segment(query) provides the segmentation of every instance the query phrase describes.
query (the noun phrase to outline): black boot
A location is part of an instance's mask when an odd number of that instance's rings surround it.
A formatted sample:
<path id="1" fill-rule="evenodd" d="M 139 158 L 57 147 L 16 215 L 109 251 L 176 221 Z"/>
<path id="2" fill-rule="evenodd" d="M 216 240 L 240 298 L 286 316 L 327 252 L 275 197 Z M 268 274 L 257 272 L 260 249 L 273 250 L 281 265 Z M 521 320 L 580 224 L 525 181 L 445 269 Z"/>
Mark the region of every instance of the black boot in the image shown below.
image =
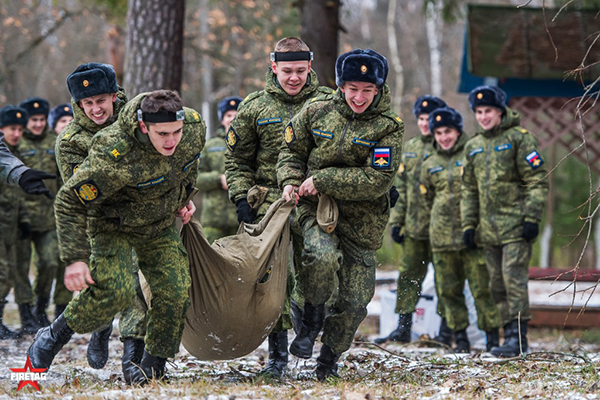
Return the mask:
<path id="1" fill-rule="evenodd" d="M 40 329 L 36 335 L 33 342 L 27 352 L 32 364 L 36 368 L 49 368 L 55 356 L 65 344 L 69 342 L 74 332 L 67 324 L 66 320 L 62 314 L 50 326 Z"/>
<path id="2" fill-rule="evenodd" d="M 109 351 L 108 346 L 113 327 L 112 319 L 110 325 L 106 328 L 100 331 L 96 331 L 92 333 L 87 349 L 87 359 L 90 366 L 95 369 L 101 369 L 105 366 L 108 359 Z"/>
<path id="3" fill-rule="evenodd" d="M 295 334 L 297 335 L 301 332 L 303 324 L 303 312 L 302 310 L 296 302 L 292 299 L 290 302 L 290 313 L 293 325 L 293 329 Z"/>
<path id="4" fill-rule="evenodd" d="M 65 305 L 55 305 L 54 319 L 57 319 L 65 310 L 67 306 L 67 304 L 63 304 Z"/>
<path id="5" fill-rule="evenodd" d="M 45 327 L 50 325 L 50 322 L 48 318 L 46 313 L 46 309 L 49 303 L 49 299 L 47 298 L 38 297 L 34 306 L 32 313 L 34 317 L 37 324 L 41 325 L 41 327 Z"/>
<path id="6" fill-rule="evenodd" d="M 448 347 L 452 347 L 453 332 L 447 325 L 447 322 L 445 318 L 442 318 L 438 335 L 434 338 L 432 340 L 441 344 L 448 346 Z"/>
<path id="7" fill-rule="evenodd" d="M 123 342 L 124 348 L 123 347 L 122 365 L 122 369 L 125 382 L 129 385 L 131 385 L 134 372 L 139 368 L 143 356 L 145 344 L 144 340 L 132 338 L 125 338 Z"/>
<path id="8" fill-rule="evenodd" d="M 316 376 L 319 381 L 323 381 L 330 377 L 340 378 L 337 372 L 338 367 L 337 362 L 340 356 L 339 354 L 335 354 L 331 348 L 327 345 L 323 345 L 321 349 L 321 353 L 317 360 Z"/>
<path id="9" fill-rule="evenodd" d="M 285 374 L 287 368 L 288 356 L 288 335 L 286 330 L 282 332 L 269 334 L 268 338 L 269 354 L 269 359 L 266 367 L 259 372 L 259 374 L 278 378 L 282 378 Z"/>
<path id="10" fill-rule="evenodd" d="M 454 332 L 455 334 L 456 345 L 455 352 L 458 353 L 470 353 L 470 345 L 467 334 L 466 329 L 461 329 L 463 330 L 458 330 Z"/>
<path id="11" fill-rule="evenodd" d="M 314 306 L 308 303 L 305 303 L 303 318 L 303 325 L 301 333 L 293 341 L 289 350 L 291 354 L 300 358 L 308 359 L 312 357 L 312 353 L 315 341 L 323 325 L 324 315 L 324 305 L 320 305 Z"/>
<path id="12" fill-rule="evenodd" d="M 512 334 L 512 321 L 503 326 L 503 339 L 504 337 L 503 345 L 507 343 L 508 343 L 509 340 Z"/>
<path id="13" fill-rule="evenodd" d="M 8 327 L 3 324 L 3 316 L 4 304 L 3 302 L 0 306 L 0 340 L 3 340 L 16 339 L 21 337 L 21 333 L 10 330 Z"/>
<path id="14" fill-rule="evenodd" d="M 165 374 L 165 370 L 166 358 L 157 357 L 152 355 L 145 350 L 144 350 L 142 359 L 138 368 L 135 368 L 131 376 L 131 385 L 138 385 L 142 386 L 146 384 L 151 380 L 161 380 Z"/>
<path id="15" fill-rule="evenodd" d="M 490 352 L 493 347 L 498 347 L 499 345 L 499 330 L 498 328 L 494 328 L 489 331 L 486 332 L 486 351 Z"/>
<path id="16" fill-rule="evenodd" d="M 377 344 L 382 344 L 388 341 L 391 341 L 405 343 L 409 343 L 411 338 L 412 318 L 412 314 L 400 314 L 399 317 L 398 327 L 393 331 L 386 337 L 378 338 L 373 341 Z"/>
<path id="17" fill-rule="evenodd" d="M 528 321 L 523 321 L 513 320 L 511 324 L 510 336 L 508 340 L 505 339 L 503 346 L 492 348 L 491 353 L 497 357 L 516 357 L 528 351 L 527 333 L 528 327 Z"/>
<path id="18" fill-rule="evenodd" d="M 30 305 L 25 303 L 18 305 L 21 321 L 21 329 L 23 333 L 28 334 L 33 334 L 37 333 L 39 329 L 44 328 L 37 321 L 37 320 L 32 314 Z"/>

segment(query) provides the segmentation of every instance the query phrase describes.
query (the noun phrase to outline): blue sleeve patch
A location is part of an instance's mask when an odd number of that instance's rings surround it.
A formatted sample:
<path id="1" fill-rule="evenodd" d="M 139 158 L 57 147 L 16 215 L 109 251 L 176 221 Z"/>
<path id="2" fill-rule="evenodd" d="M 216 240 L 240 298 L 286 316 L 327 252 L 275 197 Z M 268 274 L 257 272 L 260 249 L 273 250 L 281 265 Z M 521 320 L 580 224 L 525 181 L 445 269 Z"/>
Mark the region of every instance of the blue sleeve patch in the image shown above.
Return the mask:
<path id="1" fill-rule="evenodd" d="M 142 183 L 138 183 L 137 186 L 139 188 L 143 188 L 156 185 L 164 182 L 165 180 L 165 175 L 158 177 Z"/>
<path id="2" fill-rule="evenodd" d="M 46 149 L 46 154 L 54 155 L 55 154 L 55 150 L 53 149 Z"/>
<path id="3" fill-rule="evenodd" d="M 210 153 L 215 152 L 223 152 L 227 149 L 226 148 L 225 146 L 216 146 L 214 147 L 209 148 L 206 150 Z"/>
<path id="4" fill-rule="evenodd" d="M 282 121 L 283 120 L 279 117 L 271 117 L 273 118 L 269 118 L 257 120 L 257 125 L 261 126 L 264 125 L 276 123 L 281 123 Z"/>
<path id="5" fill-rule="evenodd" d="M 475 155 L 484 151 L 483 147 L 479 147 L 470 151 L 468 154 L 469 157 L 473 157 Z"/>
<path id="6" fill-rule="evenodd" d="M 532 169 L 536 169 L 541 166 L 544 162 L 538 152 L 534 150 L 526 156 L 526 161 L 531 165 Z"/>
<path id="7" fill-rule="evenodd" d="M 88 204 L 98 199 L 102 195 L 96 183 L 92 180 L 88 180 L 83 182 L 78 185 L 73 189 L 78 199 L 84 204 Z"/>
<path id="8" fill-rule="evenodd" d="M 28 157 L 32 156 L 36 154 L 36 150 L 29 150 L 27 151 L 19 152 L 19 155 L 23 157 Z"/>
<path id="9" fill-rule="evenodd" d="M 456 161 L 455 164 L 455 166 L 460 167 L 462 167 L 464 165 L 463 162 L 459 161 Z"/>
<path id="10" fill-rule="evenodd" d="M 390 147 L 381 147 L 377 148 L 374 148 L 373 152 L 372 161 L 372 167 L 378 169 L 386 169 L 391 167 L 392 155 L 391 153 L 392 151 Z"/>
<path id="11" fill-rule="evenodd" d="M 230 151 L 234 151 L 234 149 L 236 145 L 238 140 L 238 136 L 235 131 L 233 127 L 230 127 L 230 128 L 227 134 L 226 142 L 227 146 Z"/>
<path id="12" fill-rule="evenodd" d="M 200 158 L 200 153 L 198 153 L 194 158 L 183 166 L 182 170 L 185 171 L 192 165 Z"/>
<path id="13" fill-rule="evenodd" d="M 312 133 L 315 136 L 324 138 L 328 139 L 332 139 L 333 137 L 333 133 L 319 130 L 313 128 Z"/>
<path id="14" fill-rule="evenodd" d="M 296 140 L 296 138 L 293 127 L 292 122 L 289 122 L 284 131 L 284 140 L 287 146 L 288 146 Z"/>
<path id="15" fill-rule="evenodd" d="M 413 152 L 405 152 L 404 155 L 405 158 L 417 158 L 417 153 Z"/>
<path id="16" fill-rule="evenodd" d="M 440 172 L 444 170 L 444 167 L 440 165 L 429 169 L 428 168 L 428 172 L 432 175 L 436 173 Z"/>
<path id="17" fill-rule="evenodd" d="M 353 137 L 352 143 L 360 145 L 371 148 L 377 145 L 377 142 L 371 141 L 370 141 L 356 137 L 354 139 Z"/>
<path id="18" fill-rule="evenodd" d="M 504 144 L 497 146 L 494 148 L 496 152 L 498 152 L 511 149 L 513 144 L 507 143 L 505 144 Z"/>

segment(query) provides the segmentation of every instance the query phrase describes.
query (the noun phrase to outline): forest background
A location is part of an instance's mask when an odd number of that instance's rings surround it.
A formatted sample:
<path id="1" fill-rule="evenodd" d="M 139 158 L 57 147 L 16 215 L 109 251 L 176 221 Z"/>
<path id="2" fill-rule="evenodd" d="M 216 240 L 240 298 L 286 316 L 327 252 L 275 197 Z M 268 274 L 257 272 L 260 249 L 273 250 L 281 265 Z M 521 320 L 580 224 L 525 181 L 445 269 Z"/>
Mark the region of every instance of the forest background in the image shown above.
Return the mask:
<path id="1" fill-rule="evenodd" d="M 330 66 L 336 55 L 354 48 L 373 48 L 387 57 L 392 65 L 388 81 L 394 95 L 394 109 L 406 122 L 406 140 L 418 133 L 411 106 L 418 96 L 429 93 L 440 96 L 465 116 L 465 131 L 471 135 L 477 128 L 465 94 L 457 93 L 465 32 L 466 0 L 276 0 L 92 0 L 2 0 L 0 10 L 0 106 L 18 103 L 31 95 L 48 98 L 52 106 L 69 101 L 65 78 L 80 62 L 109 62 L 116 67 L 120 83 L 131 98 L 140 91 L 160 88 L 150 86 L 162 82 L 163 87 L 179 89 L 186 105 L 202 112 L 211 133 L 217 129 L 216 104 L 224 97 L 234 95 L 244 96 L 264 86 L 265 73 L 270 65 L 269 54 L 277 40 L 286 36 L 312 36 L 319 46 L 334 47 L 327 62 L 315 58 L 313 69 L 320 63 Z M 582 268 L 600 268 L 600 219 L 596 213 L 590 237 L 586 237 L 588 208 L 580 208 L 599 184 L 599 176 L 592 174 L 591 185 L 587 166 L 575 157 L 569 157 L 553 172 L 551 190 L 552 221 L 543 220 L 542 231 L 546 225 L 553 227 L 547 242 L 549 250 L 543 267 L 568 268 L 575 266 L 580 258 Z M 589 7 L 600 9 L 600 1 L 502 0 L 472 1 L 468 3 L 548 8 L 548 18 L 553 18 L 558 8 L 566 4 L 568 8 Z M 401 249 L 387 236 L 379 255 L 382 263 L 396 265 Z M 163 54 L 167 64 L 148 62 L 150 56 L 140 52 L 135 40 L 141 40 L 152 46 L 153 34 L 160 36 L 154 43 L 155 50 Z M 178 23 L 183 32 L 183 41 L 173 36 L 164 48 L 158 45 Z M 164 11 L 163 18 L 153 27 L 145 13 L 153 7 Z M 323 22 L 323 6 L 335 9 L 334 27 Z M 540 239 L 534 246 L 533 266 L 540 266 Z M 331 84 L 331 71 L 319 72 L 322 84 Z M 556 150 L 559 160 L 568 152 L 561 148 Z M 542 153 L 546 160 L 551 149 L 547 148 Z M 524 126 L 536 134 L 536 126 Z M 162 77 L 160 69 L 172 72 Z M 597 208 L 597 196 L 590 209 Z M 133 35 L 134 29 L 142 34 Z"/>

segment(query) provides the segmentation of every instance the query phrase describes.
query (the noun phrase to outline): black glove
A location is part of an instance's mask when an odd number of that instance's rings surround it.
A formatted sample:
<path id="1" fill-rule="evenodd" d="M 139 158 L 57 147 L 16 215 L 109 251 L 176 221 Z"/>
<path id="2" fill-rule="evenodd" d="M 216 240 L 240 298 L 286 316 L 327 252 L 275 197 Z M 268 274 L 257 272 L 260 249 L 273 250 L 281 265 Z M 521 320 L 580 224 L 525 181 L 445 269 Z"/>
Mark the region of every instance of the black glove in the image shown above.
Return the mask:
<path id="1" fill-rule="evenodd" d="M 241 198 L 236 203 L 236 211 L 238 222 L 239 223 L 243 222 L 251 224 L 253 223 L 256 216 L 256 211 L 251 208 L 246 198 Z"/>
<path id="2" fill-rule="evenodd" d="M 20 240 L 26 239 L 30 237 L 32 233 L 30 224 L 25 222 L 20 222 L 19 225 L 20 234 L 19 237 Z"/>
<path id="3" fill-rule="evenodd" d="M 56 179 L 56 175 L 51 174 L 41 171 L 34 169 L 29 169 L 24 172 L 19 180 L 19 184 L 26 193 L 31 194 L 37 195 L 42 194 L 46 196 L 51 199 L 55 198 L 53 195 L 44 184 L 43 179 Z"/>
<path id="4" fill-rule="evenodd" d="M 390 198 L 390 206 L 392 209 L 395 205 L 399 197 L 399 193 L 396 188 L 395 186 L 392 186 L 389 192 Z"/>
<path id="5" fill-rule="evenodd" d="M 399 226 L 394 226 L 396 227 L 392 227 L 391 234 L 392 239 L 397 243 L 399 244 L 403 244 L 404 240 L 404 235 L 401 235 L 400 233 L 402 228 Z"/>
<path id="6" fill-rule="evenodd" d="M 531 242 L 538 236 L 539 232 L 539 225 L 536 223 L 528 222 L 524 222 L 522 233 L 522 237 L 524 238 L 526 242 Z"/>
<path id="7" fill-rule="evenodd" d="M 472 250 L 477 248 L 477 246 L 475 242 L 475 229 L 467 229 L 463 234 L 463 242 L 468 249 Z"/>

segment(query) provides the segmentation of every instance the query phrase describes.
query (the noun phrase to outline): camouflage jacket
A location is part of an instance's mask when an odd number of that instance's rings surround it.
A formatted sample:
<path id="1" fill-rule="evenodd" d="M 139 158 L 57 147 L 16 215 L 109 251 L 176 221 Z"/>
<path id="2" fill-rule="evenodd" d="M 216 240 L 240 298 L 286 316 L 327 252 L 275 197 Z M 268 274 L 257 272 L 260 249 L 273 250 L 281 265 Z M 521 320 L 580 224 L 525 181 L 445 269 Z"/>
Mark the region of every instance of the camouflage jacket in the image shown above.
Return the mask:
<path id="1" fill-rule="evenodd" d="M 0 243 L 8 245 L 12 245 L 16 243 L 19 233 L 18 228 L 20 223 L 31 223 L 25 207 L 25 194 L 19 186 L 11 185 L 4 181 L 0 181 Z M 8 150 L 16 151 L 16 149 L 7 145 Z"/>
<path id="2" fill-rule="evenodd" d="M 26 129 L 17 147 L 17 154 L 26 166 L 53 174 L 58 175 L 58 170 L 55 157 L 55 148 L 56 136 L 47 126 L 41 135 L 35 135 Z M 29 215 L 31 219 L 31 227 L 33 231 L 42 232 L 55 229 L 55 221 L 53 209 L 54 200 L 50 199 L 45 196 L 33 195 L 26 195 L 25 204 Z M 59 188 L 61 180 L 57 179 L 45 180 L 44 183 L 51 193 L 56 194 Z"/>
<path id="3" fill-rule="evenodd" d="M 185 107 L 185 118 L 182 138 L 173 155 L 166 157 L 157 152 L 147 135 L 142 134 L 138 126 L 137 111 L 146 93 L 142 93 L 125 105 L 116 122 L 95 135 L 88 156 L 75 173 L 65 184 L 58 193 L 55 207 L 61 259 L 68 264 L 78 261 L 87 262 L 90 254 L 86 233 L 86 220 L 92 237 L 97 233 L 117 231 L 140 236 L 155 237 L 174 223 L 176 212 L 186 204 L 197 175 L 197 164 L 205 139 L 205 123 L 197 112 Z"/>
<path id="4" fill-rule="evenodd" d="M 536 137 L 519 125 L 520 115 L 506 106 L 506 113 L 499 126 L 489 131 L 480 131 L 465 144 L 465 164 L 461 192 L 461 214 L 463 231 L 478 227 L 483 245 L 499 245 L 521 240 L 522 228 L 525 221 L 539 223 L 545 206 L 548 188 L 548 181 L 543 179 L 547 172 L 545 165 L 539 153 L 539 146 Z"/>
<path id="5" fill-rule="evenodd" d="M 419 136 L 414 137 L 405 142 L 403 146 L 402 162 L 398 171 L 398 175 L 395 179 L 395 185 L 399 193 L 399 197 L 397 202 L 391 212 L 390 225 L 395 226 L 402 226 L 404 234 L 416 240 L 427 240 L 429 236 L 430 205 L 425 200 L 420 192 L 420 179 L 423 162 L 434 152 L 432 135 L 425 136 L 419 133 Z"/>
<path id="6" fill-rule="evenodd" d="M 404 128 L 403 122 L 390 108 L 389 88 L 386 84 L 372 105 L 364 113 L 355 114 L 344 100 L 339 89 L 336 93 L 316 97 L 287 125 L 284 135 L 284 142 L 277 166 L 277 175 L 280 188 L 290 185 L 299 186 L 306 178 L 311 177 L 318 192 L 329 195 L 338 203 L 339 217 L 336 233 L 365 249 L 374 250 L 381 246 L 383 233 L 389 217 L 389 190 L 399 166 Z M 298 216 L 301 225 L 307 217 L 316 217 L 317 196 L 301 197 L 298 206 Z"/>
<path id="7" fill-rule="evenodd" d="M 282 141 L 282 133 L 285 126 L 293 116 L 298 113 L 306 101 L 320 93 L 331 93 L 332 89 L 318 86 L 318 78 L 315 72 L 311 70 L 309 77 L 305 86 L 297 96 L 290 96 L 280 87 L 275 74 L 270 69 L 267 73 L 265 89 L 249 94 L 239 106 L 238 113 L 232 123 L 227 135 L 227 144 L 229 150 L 226 154 L 226 173 L 230 199 L 234 202 L 242 198 L 246 198 L 248 190 L 255 185 L 261 185 L 275 190 L 274 194 L 269 193 L 269 198 L 273 201 L 282 195 L 277 189 L 276 164 Z"/>
<path id="8" fill-rule="evenodd" d="M 17 185 L 23 172 L 24 172 L 28 169 L 9 149 L 7 145 L 4 141 L 4 133 L 0 130 L 0 182 L 15 185 Z"/>
<path id="9" fill-rule="evenodd" d="M 98 125 L 90 119 L 74 100 L 71 101 L 74 119 L 58 136 L 56 144 L 56 159 L 61 177 L 66 182 L 87 156 L 94 136 L 99 131 L 115 122 L 119 113 L 127 102 L 127 98 L 123 89 L 119 88 L 117 95 L 117 99 L 114 105 L 114 115 L 104 125 Z"/>
<path id="10" fill-rule="evenodd" d="M 462 239 L 461 221 L 460 216 L 461 180 L 464 164 L 464 146 L 468 139 L 467 135 L 464 133 L 459 136 L 457 143 L 447 152 L 434 143 L 434 152 L 422 165 L 420 180 L 423 186 L 421 191 L 422 195 L 431 211 L 431 216 L 429 228 L 429 238 L 432 251 L 459 251 L 465 248 Z"/>
<path id="11" fill-rule="evenodd" d="M 201 155 L 196 184 L 202 195 L 201 224 L 205 226 L 222 228 L 237 227 L 238 225 L 235 206 L 229 200 L 228 195 L 228 191 L 222 188 L 221 177 L 225 171 L 226 133 L 222 125 L 217 131 L 215 136 L 209 139 L 202 151 Z"/>

